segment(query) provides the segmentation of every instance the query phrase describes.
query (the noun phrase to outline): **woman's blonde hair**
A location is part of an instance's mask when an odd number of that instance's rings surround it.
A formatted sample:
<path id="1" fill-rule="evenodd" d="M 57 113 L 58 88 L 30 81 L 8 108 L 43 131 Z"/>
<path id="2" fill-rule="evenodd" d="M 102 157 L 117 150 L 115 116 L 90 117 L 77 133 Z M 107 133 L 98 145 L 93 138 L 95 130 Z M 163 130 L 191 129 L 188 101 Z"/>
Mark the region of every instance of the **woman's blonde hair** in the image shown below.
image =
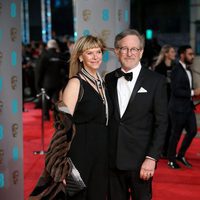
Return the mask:
<path id="1" fill-rule="evenodd" d="M 80 62 L 79 57 L 80 56 L 81 56 L 83 52 L 89 49 L 96 48 L 100 48 L 102 51 L 103 52 L 105 48 L 105 44 L 104 44 L 103 40 L 95 36 L 89 35 L 85 36 L 83 36 L 79 38 L 76 42 L 72 51 L 71 57 L 70 60 L 69 74 L 69 78 L 73 77 L 74 76 L 80 71 L 83 66 L 82 62 Z"/>
<path id="2" fill-rule="evenodd" d="M 158 56 L 154 66 L 154 68 L 158 65 L 165 60 L 165 54 L 168 53 L 171 48 L 175 49 L 174 48 L 172 45 L 166 44 L 167 45 L 163 45 Z"/>

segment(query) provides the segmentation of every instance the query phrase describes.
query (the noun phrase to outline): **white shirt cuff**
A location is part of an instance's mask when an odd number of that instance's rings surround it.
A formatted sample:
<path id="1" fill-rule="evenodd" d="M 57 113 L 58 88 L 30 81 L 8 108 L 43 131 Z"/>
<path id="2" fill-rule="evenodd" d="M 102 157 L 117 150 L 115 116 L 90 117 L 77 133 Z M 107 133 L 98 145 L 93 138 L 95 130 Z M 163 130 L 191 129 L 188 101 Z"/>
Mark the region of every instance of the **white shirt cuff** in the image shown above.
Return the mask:
<path id="1" fill-rule="evenodd" d="M 146 156 L 146 158 L 154 161 L 158 161 L 157 160 L 149 156 Z"/>
<path id="2" fill-rule="evenodd" d="M 191 90 L 191 96 L 194 96 L 194 90 Z"/>

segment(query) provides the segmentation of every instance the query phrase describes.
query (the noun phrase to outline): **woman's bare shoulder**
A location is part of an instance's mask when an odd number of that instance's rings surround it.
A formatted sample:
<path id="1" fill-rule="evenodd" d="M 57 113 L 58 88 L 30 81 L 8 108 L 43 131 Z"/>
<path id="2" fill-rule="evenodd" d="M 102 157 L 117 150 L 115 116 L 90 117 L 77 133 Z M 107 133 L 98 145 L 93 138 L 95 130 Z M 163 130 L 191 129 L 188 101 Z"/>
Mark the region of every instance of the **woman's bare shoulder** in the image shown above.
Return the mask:
<path id="1" fill-rule="evenodd" d="M 69 91 L 74 90 L 75 90 L 79 89 L 80 85 L 80 81 L 79 78 L 75 77 L 74 77 L 69 80 L 67 85 L 65 89 L 64 88 L 64 92 L 66 90 L 71 90 Z"/>

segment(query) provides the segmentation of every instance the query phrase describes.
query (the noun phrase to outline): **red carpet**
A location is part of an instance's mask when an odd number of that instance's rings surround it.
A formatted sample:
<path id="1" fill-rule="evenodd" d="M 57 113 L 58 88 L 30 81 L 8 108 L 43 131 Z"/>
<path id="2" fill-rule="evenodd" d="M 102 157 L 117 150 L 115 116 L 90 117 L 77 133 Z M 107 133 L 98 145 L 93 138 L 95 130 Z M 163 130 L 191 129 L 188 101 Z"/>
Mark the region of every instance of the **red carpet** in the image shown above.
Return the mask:
<path id="1" fill-rule="evenodd" d="M 200 200 L 200 138 L 195 138 L 187 154 L 187 158 L 193 165 L 193 169 L 188 169 L 181 165 L 183 167 L 179 170 L 174 170 L 167 168 L 167 160 L 160 160 L 156 173 L 154 177 L 153 192 L 153 200 Z M 33 108 L 33 104 L 29 103 L 24 105 L 28 112 L 23 112 L 24 141 L 24 195 L 26 199 L 36 183 L 39 176 L 43 168 L 44 162 L 44 155 L 34 155 L 33 152 L 42 149 L 41 140 L 41 110 Z M 52 121 L 48 122 L 45 122 L 45 150 L 46 150 L 52 134 L 54 130 L 53 127 Z"/>
<path id="2" fill-rule="evenodd" d="M 43 168 L 44 164 L 44 155 L 36 155 L 32 153 L 35 151 L 42 150 L 41 137 L 41 110 L 39 109 L 34 109 L 34 105 L 30 103 L 26 104 L 25 105 L 25 109 L 29 110 L 28 111 L 23 113 L 23 118 L 24 140 L 24 192 L 25 200 L 26 200 L 28 196 L 32 190 L 38 179 Z M 52 121 L 48 122 L 44 122 L 44 140 L 45 148 L 43 149 L 47 150 L 48 144 L 50 140 L 54 130 Z"/>

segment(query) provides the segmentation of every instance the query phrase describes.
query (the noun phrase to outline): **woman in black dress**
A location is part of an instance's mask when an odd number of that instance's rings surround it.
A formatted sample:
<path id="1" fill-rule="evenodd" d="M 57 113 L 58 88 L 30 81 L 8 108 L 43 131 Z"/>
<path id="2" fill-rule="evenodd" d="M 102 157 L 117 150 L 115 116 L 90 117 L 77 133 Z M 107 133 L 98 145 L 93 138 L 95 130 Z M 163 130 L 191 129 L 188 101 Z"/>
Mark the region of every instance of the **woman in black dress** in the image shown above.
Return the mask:
<path id="1" fill-rule="evenodd" d="M 74 200 L 106 200 L 107 184 L 107 172 L 108 168 L 107 147 L 107 140 L 108 134 L 107 130 L 108 118 L 108 97 L 105 90 L 104 84 L 101 77 L 97 71 L 99 68 L 102 61 L 102 57 L 104 48 L 104 43 L 98 38 L 90 35 L 81 37 L 75 44 L 70 61 L 70 76 L 71 78 L 63 92 L 62 97 L 62 101 L 68 108 L 73 117 L 73 121 L 76 128 L 76 133 L 73 139 L 68 155 L 72 160 L 79 172 L 83 180 L 86 185 L 86 189 L 72 197 L 67 197 L 67 199 Z M 81 96 L 79 92 L 82 89 Z"/>

